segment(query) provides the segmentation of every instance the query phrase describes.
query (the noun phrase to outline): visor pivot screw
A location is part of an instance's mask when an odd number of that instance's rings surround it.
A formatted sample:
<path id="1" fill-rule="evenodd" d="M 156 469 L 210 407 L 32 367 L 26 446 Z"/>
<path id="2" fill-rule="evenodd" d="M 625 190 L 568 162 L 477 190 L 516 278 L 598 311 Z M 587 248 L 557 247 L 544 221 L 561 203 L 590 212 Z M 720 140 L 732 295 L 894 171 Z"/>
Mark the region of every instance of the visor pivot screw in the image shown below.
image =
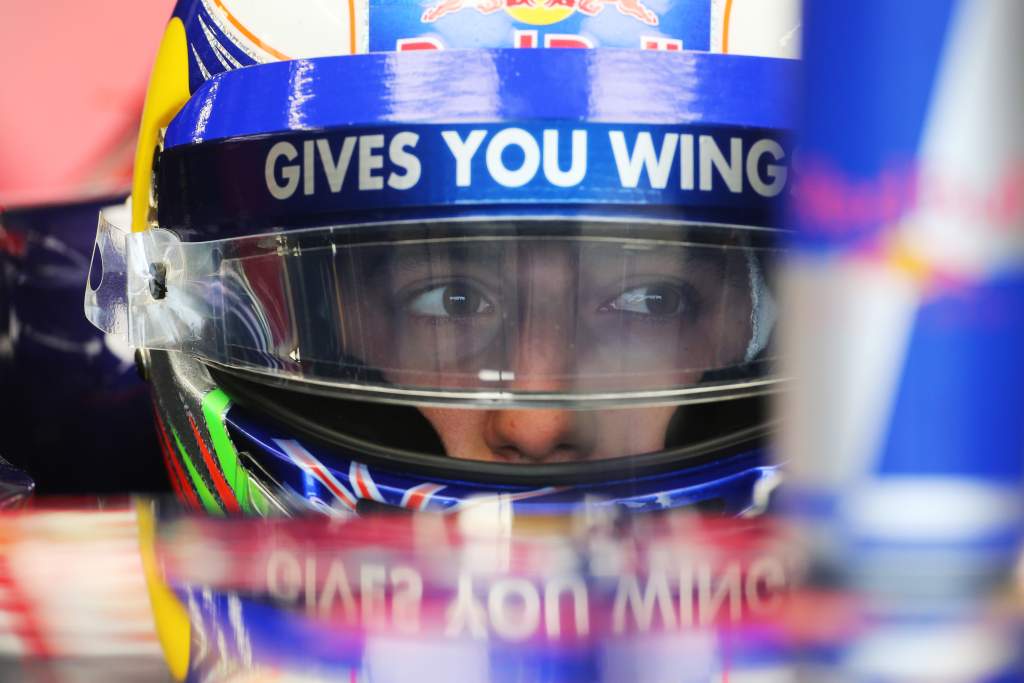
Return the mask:
<path id="1" fill-rule="evenodd" d="M 149 291 L 154 300 L 159 300 L 165 298 L 167 292 L 166 277 L 167 266 L 163 263 L 152 263 L 149 267 L 150 276 L 149 285 Z"/>

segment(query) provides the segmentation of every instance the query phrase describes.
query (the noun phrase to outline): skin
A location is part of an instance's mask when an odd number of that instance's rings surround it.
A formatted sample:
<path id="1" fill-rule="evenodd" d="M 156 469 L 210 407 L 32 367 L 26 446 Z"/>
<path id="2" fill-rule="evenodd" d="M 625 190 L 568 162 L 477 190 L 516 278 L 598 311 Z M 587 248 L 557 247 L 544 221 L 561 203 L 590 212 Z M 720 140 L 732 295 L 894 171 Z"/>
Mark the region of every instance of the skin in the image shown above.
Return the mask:
<path id="1" fill-rule="evenodd" d="M 705 370 L 741 363 L 750 333 L 751 302 L 746 258 L 742 250 L 693 250 L 677 247 L 624 250 L 620 244 L 585 246 L 563 241 L 472 245 L 462 256 L 445 244 L 409 249 L 362 282 L 376 281 L 378 286 L 361 288 L 365 312 L 392 311 L 392 315 L 362 315 L 357 324 L 373 343 L 364 354 L 393 384 L 461 389 L 479 389 L 481 368 L 513 368 L 498 388 L 524 392 L 549 392 L 648 389 L 697 383 Z M 661 451 L 675 406 L 607 410 L 419 408 L 439 436 L 449 457 L 528 464 L 604 459 Z"/>
<path id="2" fill-rule="evenodd" d="M 611 458 L 657 451 L 664 448 L 666 429 L 675 410 L 674 406 L 621 410 L 579 411 L 553 409 L 534 410 L 526 409 L 482 410 L 434 408 L 419 408 L 439 435 L 447 453 L 453 457 L 476 460 L 534 464 Z"/>

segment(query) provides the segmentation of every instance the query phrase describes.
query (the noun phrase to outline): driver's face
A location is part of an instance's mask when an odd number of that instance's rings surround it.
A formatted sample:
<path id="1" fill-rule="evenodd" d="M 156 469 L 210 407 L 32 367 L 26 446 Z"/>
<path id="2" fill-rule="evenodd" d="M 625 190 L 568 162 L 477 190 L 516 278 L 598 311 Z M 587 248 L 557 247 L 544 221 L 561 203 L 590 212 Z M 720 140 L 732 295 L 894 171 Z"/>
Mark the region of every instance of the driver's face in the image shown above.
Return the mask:
<path id="1" fill-rule="evenodd" d="M 371 337 L 380 341 L 369 360 L 394 384 L 448 388 L 478 388 L 485 377 L 497 378 L 501 390 L 553 393 L 645 390 L 694 384 L 706 370 L 741 363 L 750 336 L 751 302 L 747 265 L 743 252 L 736 249 L 642 248 L 595 242 L 527 240 L 468 243 L 439 247 L 429 243 L 397 250 L 395 256 L 373 274 L 372 305 L 385 312 Z M 622 457 L 661 450 L 674 406 L 608 410 L 420 408 L 453 458 L 532 463 Z"/>
<path id="2" fill-rule="evenodd" d="M 611 458 L 652 452 L 664 449 L 667 427 L 676 407 L 664 406 L 621 410 L 577 411 L 560 409 L 513 409 L 491 410 L 419 408 L 439 435 L 449 456 L 467 459 L 506 462 L 539 463 Z"/>

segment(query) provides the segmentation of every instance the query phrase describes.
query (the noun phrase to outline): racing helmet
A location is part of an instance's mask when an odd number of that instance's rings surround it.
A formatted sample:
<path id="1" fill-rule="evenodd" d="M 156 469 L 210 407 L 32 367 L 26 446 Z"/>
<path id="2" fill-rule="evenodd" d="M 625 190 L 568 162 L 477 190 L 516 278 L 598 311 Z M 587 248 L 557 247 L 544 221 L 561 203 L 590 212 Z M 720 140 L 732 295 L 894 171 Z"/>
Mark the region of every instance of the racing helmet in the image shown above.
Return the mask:
<path id="1" fill-rule="evenodd" d="M 177 4 L 159 51 L 142 119 L 130 208 L 102 212 L 84 308 L 98 328 L 128 338 L 149 381 L 163 454 L 173 488 L 188 505 L 218 513 L 289 513 L 311 509 L 343 516 L 378 507 L 452 511 L 496 495 L 514 507 L 550 514 L 590 504 L 652 510 L 684 506 L 735 514 L 762 511 L 779 476 L 763 452 L 770 421 L 766 399 L 782 382 L 773 372 L 778 205 L 786 192 L 791 155 L 789 96 L 795 61 L 734 52 L 795 56 L 798 21 L 794 7 L 714 0 L 460 0 L 340 3 L 185 0 Z"/>

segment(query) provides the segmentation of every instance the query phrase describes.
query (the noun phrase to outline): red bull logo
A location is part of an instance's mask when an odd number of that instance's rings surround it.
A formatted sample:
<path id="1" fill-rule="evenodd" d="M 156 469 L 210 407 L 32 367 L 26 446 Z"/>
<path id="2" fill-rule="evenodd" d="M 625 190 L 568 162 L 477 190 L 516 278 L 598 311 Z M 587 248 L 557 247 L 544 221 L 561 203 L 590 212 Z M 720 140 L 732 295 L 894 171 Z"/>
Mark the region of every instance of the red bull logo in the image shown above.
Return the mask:
<path id="1" fill-rule="evenodd" d="M 602 12 L 607 5 L 614 5 L 620 14 L 632 17 L 650 26 L 657 26 L 660 18 L 640 0 L 442 0 L 426 8 L 421 17 L 423 23 L 433 23 L 447 15 L 471 8 L 483 14 L 490 14 L 503 10 L 518 22 L 534 25 L 550 25 L 564 20 L 577 11 L 588 16 L 594 16 Z"/>

